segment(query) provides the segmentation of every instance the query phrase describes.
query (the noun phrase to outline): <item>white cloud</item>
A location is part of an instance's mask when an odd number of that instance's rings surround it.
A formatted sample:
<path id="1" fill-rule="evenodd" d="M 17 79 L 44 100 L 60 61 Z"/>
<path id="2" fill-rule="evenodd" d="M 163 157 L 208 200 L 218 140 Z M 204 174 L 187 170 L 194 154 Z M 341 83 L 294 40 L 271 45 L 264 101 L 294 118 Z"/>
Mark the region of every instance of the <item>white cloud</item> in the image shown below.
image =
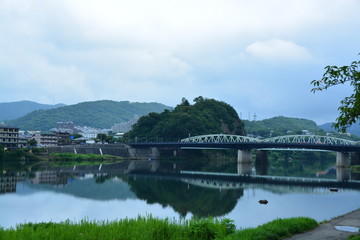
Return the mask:
<path id="1" fill-rule="evenodd" d="M 304 47 L 300 46 L 293 42 L 280 39 L 270 39 L 268 40 L 255 42 L 246 47 L 246 52 L 252 56 L 261 59 L 269 61 L 307 61 L 312 59 L 310 52 Z"/>
<path id="2" fill-rule="evenodd" d="M 0 79 L 7 79 L 0 82 L 0 101 L 20 100 L 24 98 L 36 101 L 73 103 L 86 100 L 106 99 L 141 101 L 158 101 L 167 104 L 177 104 L 183 96 L 191 99 L 200 95 L 221 99 L 228 99 L 230 104 L 246 104 L 250 107 L 257 105 L 264 109 L 280 102 L 290 102 L 295 100 L 284 100 L 283 92 L 300 91 L 300 89 L 290 89 L 293 83 L 305 84 L 320 75 L 324 65 L 339 63 L 326 60 L 330 58 L 339 61 L 356 56 L 360 39 L 359 33 L 353 30 L 360 28 L 360 2 L 356 0 L 276 0 L 272 1 L 260 0 L 249 1 L 243 0 L 170 0 L 136 0 L 132 1 L 116 0 L 74 0 L 52 1 L 28 0 L 0 0 Z M 253 89 L 271 89 L 265 100 Z M 285 77 L 281 73 L 283 63 L 287 63 L 287 71 L 293 71 Z M 260 69 L 266 69 L 267 74 L 258 74 Z M 268 62 L 280 63 L 276 68 Z M 322 65 L 314 59 L 324 59 Z M 313 74 L 315 67 L 320 71 Z M 349 56 L 350 51 L 355 55 Z"/>

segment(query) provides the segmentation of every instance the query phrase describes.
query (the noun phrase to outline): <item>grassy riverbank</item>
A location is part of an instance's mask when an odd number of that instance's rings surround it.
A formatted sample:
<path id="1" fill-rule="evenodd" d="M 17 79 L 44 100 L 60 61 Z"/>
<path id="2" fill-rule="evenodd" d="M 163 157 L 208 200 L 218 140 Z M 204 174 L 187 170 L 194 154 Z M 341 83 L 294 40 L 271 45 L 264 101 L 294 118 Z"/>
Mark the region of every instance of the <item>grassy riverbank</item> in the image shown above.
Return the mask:
<path id="1" fill-rule="evenodd" d="M 303 217 L 299 218 L 283 219 L 278 219 L 253 229 L 236 230 L 232 220 L 226 219 L 219 220 L 215 219 L 185 220 L 179 222 L 173 219 L 161 219 L 150 217 L 139 217 L 136 219 L 126 219 L 110 222 L 92 222 L 84 220 L 78 223 L 72 223 L 68 221 L 60 223 L 43 223 L 33 224 L 31 223 L 19 225 L 14 229 L 9 229 L 5 230 L 0 228 L 0 239 L 4 240 L 21 239 L 66 240 L 64 239 L 100 240 L 130 239 L 143 240 L 157 240 L 180 239 L 199 240 L 222 239 L 226 240 L 243 239 L 264 239 L 269 240 L 274 239 L 280 239 L 315 228 L 318 224 L 315 220 Z"/>
<path id="2" fill-rule="evenodd" d="M 49 158 L 49 162 L 51 166 L 58 167 L 68 166 L 81 165 L 85 165 L 106 164 L 111 164 L 113 163 L 122 161 L 124 159 L 121 157 L 109 155 L 84 154 L 64 153 L 51 153 Z"/>
<path id="3" fill-rule="evenodd" d="M 360 173 L 360 165 L 352 165 L 354 166 L 350 166 L 350 168 L 353 172 Z"/>

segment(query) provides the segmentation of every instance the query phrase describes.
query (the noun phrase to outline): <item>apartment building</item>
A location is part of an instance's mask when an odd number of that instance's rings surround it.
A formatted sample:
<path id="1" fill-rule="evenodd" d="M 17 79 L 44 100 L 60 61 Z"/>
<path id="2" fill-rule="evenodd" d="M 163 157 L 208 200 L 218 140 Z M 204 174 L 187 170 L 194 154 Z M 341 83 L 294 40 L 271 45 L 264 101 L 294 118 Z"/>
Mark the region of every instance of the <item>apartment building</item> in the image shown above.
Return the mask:
<path id="1" fill-rule="evenodd" d="M 8 148 L 16 148 L 18 147 L 19 137 L 19 128 L 6 126 L 0 126 L 0 143 L 3 147 Z"/>
<path id="2" fill-rule="evenodd" d="M 56 134 L 42 133 L 37 133 L 32 136 L 32 139 L 36 140 L 38 146 L 57 146 L 58 144 L 58 136 Z"/>

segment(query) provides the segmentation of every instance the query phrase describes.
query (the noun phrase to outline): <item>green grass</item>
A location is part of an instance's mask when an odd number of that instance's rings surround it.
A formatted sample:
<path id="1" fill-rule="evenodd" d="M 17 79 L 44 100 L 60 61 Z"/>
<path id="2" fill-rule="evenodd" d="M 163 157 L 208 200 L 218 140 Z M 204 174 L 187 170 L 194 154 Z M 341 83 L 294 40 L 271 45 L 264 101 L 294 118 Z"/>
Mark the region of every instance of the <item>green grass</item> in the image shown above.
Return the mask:
<path id="1" fill-rule="evenodd" d="M 347 239 L 354 240 L 360 240 L 360 235 L 359 234 L 357 235 L 352 235 Z"/>
<path id="2" fill-rule="evenodd" d="M 109 164 L 121 161 L 124 159 L 121 157 L 109 155 L 84 154 L 66 153 L 51 153 L 50 156 L 50 161 L 51 165 L 55 167 L 58 166 L 65 166 L 84 165 L 105 164 Z"/>
<path id="3" fill-rule="evenodd" d="M 231 235 L 226 239 L 230 240 L 231 239 L 252 240 L 256 239 L 257 240 L 272 240 L 281 239 L 292 236 L 292 235 L 308 231 L 315 228 L 318 224 L 316 221 L 310 218 L 302 217 L 297 218 L 285 219 L 278 219 L 253 229 L 247 229 L 239 231 Z"/>
<path id="4" fill-rule="evenodd" d="M 357 172 L 360 173 L 360 165 L 352 165 L 354 166 L 350 166 L 350 167 L 353 172 Z"/>
<path id="5" fill-rule="evenodd" d="M 147 217 L 139 217 L 135 219 L 124 219 L 116 221 L 103 221 L 94 222 L 83 220 L 77 223 L 73 223 L 69 221 L 58 223 L 30 223 L 18 225 L 15 229 L 13 228 L 5 230 L 0 228 L 0 240 L 21 239 L 33 240 L 37 239 L 48 240 L 63 240 L 68 239 L 93 240 L 119 240 L 123 239 L 150 240 L 167 240 L 178 239 L 184 240 L 239 239 L 280 239 L 286 236 L 297 233 L 309 230 L 317 226 L 317 222 L 313 219 L 307 218 L 279 219 L 254 229 L 236 230 L 232 220 L 226 219 L 219 220 L 210 218 L 206 219 L 197 219 L 176 221 L 175 219 L 160 219 L 149 216 Z"/>

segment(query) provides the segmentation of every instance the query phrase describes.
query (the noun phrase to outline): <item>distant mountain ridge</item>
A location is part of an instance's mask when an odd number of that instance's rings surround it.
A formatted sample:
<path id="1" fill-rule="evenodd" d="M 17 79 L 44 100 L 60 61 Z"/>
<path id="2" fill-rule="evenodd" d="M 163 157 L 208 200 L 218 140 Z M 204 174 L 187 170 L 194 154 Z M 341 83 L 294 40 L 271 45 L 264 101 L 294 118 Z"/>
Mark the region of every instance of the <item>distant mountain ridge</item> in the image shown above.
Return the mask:
<path id="1" fill-rule="evenodd" d="M 151 112 L 161 112 L 167 109 L 172 109 L 171 107 L 158 103 L 143 103 L 123 101 L 119 102 L 108 100 L 99 100 L 101 101 L 84 102 L 72 105 L 64 106 L 52 109 L 43 109 L 34 111 L 14 120 L 8 121 L 5 124 L 18 127 L 22 130 L 39 130 L 47 132 L 52 128 L 56 127 L 56 122 L 72 121 L 75 125 L 82 126 L 86 126 L 98 128 L 110 128 L 116 123 L 125 122 L 130 120 L 136 115 L 141 116 L 146 115 Z"/>
<path id="2" fill-rule="evenodd" d="M 360 137 L 360 122 L 359 122 L 354 123 L 354 124 L 347 128 L 347 132 L 357 136 Z M 332 127 L 332 123 L 326 123 L 318 126 L 325 131 L 330 132 L 338 132 Z"/>
<path id="3" fill-rule="evenodd" d="M 0 121 L 6 121 L 13 120 L 17 118 L 21 117 L 33 111 L 43 109 L 50 109 L 59 107 L 66 106 L 65 104 L 60 104 L 62 103 L 52 105 L 48 104 L 43 104 L 31 101 L 24 100 L 22 101 L 10 102 L 6 102 L 0 103 Z"/>
<path id="4" fill-rule="evenodd" d="M 268 137 L 273 136 L 271 137 L 287 135 L 310 134 L 318 134 L 323 135 L 327 133 L 332 133 L 332 136 L 337 137 L 345 138 L 353 140 L 358 141 L 360 136 L 360 127 L 358 123 L 348 128 L 347 132 L 352 134 L 351 136 L 347 136 L 339 133 L 333 128 L 331 123 L 329 123 L 318 126 L 315 121 L 305 119 L 280 116 L 275 117 L 258 121 L 253 121 L 243 120 L 245 125 L 245 129 L 246 133 L 267 138 Z"/>
<path id="5" fill-rule="evenodd" d="M 130 120 L 135 115 L 141 116 L 146 115 L 151 112 L 161 112 L 167 109 L 171 110 L 171 107 L 158 103 L 133 103 L 126 101 L 119 102 L 107 100 L 80 103 L 72 105 L 59 104 L 49 105 L 25 100 L 16 102 L 6 102 L 0 103 L 0 125 L 4 120 L 7 125 L 19 127 L 22 130 L 35 130 L 48 131 L 52 128 L 56 127 L 56 122 L 67 121 L 73 121 L 76 125 L 103 128 L 110 128 L 113 124 Z M 287 131 L 291 131 L 295 134 L 299 134 L 303 130 L 307 130 L 311 132 L 317 132 L 321 130 L 328 132 L 337 132 L 332 127 L 332 123 L 328 123 L 317 126 L 315 122 L 311 120 L 279 116 L 259 121 L 252 121 L 244 120 L 246 133 L 262 136 L 272 136 L 288 134 Z M 360 121 L 347 128 L 347 132 L 360 137 Z"/>
<path id="6" fill-rule="evenodd" d="M 302 134 L 304 129 L 312 133 L 319 132 L 321 130 L 314 121 L 305 119 L 287 117 L 281 116 L 271 118 L 258 121 L 253 121 L 243 120 L 245 124 L 245 129 L 247 134 L 252 134 L 258 136 L 268 137 L 273 136 L 280 136 L 290 134 Z"/>

